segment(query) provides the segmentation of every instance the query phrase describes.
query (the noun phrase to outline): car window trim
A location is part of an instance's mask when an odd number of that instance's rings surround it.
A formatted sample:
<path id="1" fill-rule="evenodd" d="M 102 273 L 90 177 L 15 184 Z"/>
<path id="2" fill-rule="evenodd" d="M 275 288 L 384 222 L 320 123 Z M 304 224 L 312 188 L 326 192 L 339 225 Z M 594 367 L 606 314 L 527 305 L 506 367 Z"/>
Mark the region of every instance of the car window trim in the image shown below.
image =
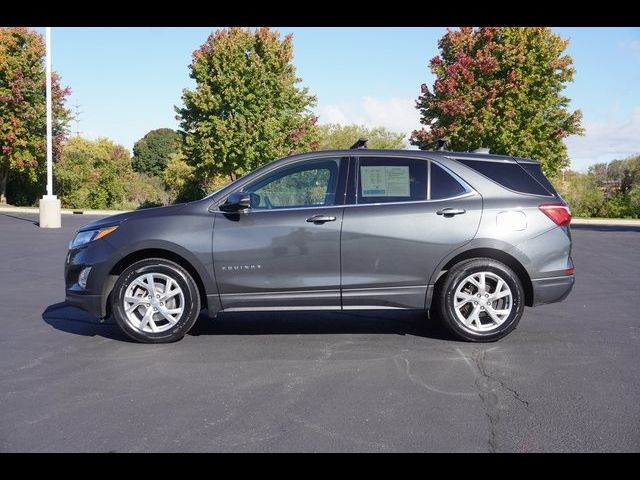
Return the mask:
<path id="1" fill-rule="evenodd" d="M 245 214 L 266 213 L 288 211 L 328 209 L 381 206 L 392 205 L 400 205 L 443 202 L 461 199 L 475 195 L 479 195 L 477 191 L 473 190 L 457 196 L 440 199 L 430 200 L 416 200 L 404 202 L 369 203 L 367 204 L 346 204 L 342 205 L 320 206 L 294 207 L 288 208 L 259 210 L 249 209 L 233 212 L 233 214 Z M 220 210 L 213 210 L 212 213 L 228 215 L 231 213 Z"/>

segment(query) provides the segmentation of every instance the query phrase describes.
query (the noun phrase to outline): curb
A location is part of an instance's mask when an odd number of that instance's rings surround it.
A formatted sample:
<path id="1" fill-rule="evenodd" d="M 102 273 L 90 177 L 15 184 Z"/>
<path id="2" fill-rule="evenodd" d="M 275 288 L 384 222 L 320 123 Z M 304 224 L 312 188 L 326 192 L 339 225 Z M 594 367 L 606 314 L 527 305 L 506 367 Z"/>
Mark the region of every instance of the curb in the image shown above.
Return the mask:
<path id="1" fill-rule="evenodd" d="M 570 225 L 607 225 L 630 226 L 636 226 L 640 227 L 640 220 L 634 219 L 616 219 L 588 218 L 573 218 Z"/>

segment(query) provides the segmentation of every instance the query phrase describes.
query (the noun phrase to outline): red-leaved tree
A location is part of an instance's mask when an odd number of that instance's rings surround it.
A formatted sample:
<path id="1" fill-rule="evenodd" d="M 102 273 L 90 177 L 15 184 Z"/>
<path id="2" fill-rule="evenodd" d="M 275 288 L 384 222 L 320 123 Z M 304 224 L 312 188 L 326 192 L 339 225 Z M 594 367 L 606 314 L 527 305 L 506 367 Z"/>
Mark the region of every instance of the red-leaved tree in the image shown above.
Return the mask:
<path id="1" fill-rule="evenodd" d="M 411 143 L 421 146 L 443 137 L 449 137 L 451 149 L 465 151 L 487 146 L 494 153 L 529 157 L 541 160 L 545 173 L 552 176 L 569 163 L 566 146 L 562 140 L 567 136 L 582 133 L 580 110 L 569 111 L 569 99 L 561 93 L 567 82 L 572 81 L 575 72 L 571 57 L 564 52 L 569 43 L 547 28 L 494 27 L 466 28 L 447 32 L 439 41 L 440 54 L 430 60 L 430 69 L 437 76 L 432 90 L 424 83 L 416 105 L 421 113 L 421 122 L 425 127 L 412 133 Z"/>
<path id="2" fill-rule="evenodd" d="M 43 37 L 35 31 L 21 27 L 0 28 L 0 203 L 6 203 L 7 199 L 6 195 L 8 182 L 16 180 L 22 185 L 33 184 L 41 177 L 46 167 L 46 110 L 45 45 Z M 71 89 L 61 87 L 59 75 L 52 73 L 53 133 L 54 159 L 58 157 L 71 115 L 64 103 Z"/>

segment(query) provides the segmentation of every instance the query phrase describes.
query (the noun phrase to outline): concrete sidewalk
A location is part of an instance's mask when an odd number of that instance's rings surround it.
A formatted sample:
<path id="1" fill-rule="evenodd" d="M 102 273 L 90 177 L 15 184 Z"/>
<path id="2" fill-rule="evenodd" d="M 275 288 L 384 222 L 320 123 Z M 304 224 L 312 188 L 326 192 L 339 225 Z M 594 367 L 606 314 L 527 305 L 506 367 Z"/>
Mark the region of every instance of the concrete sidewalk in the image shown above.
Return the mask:
<path id="1" fill-rule="evenodd" d="M 640 226 L 640 219 L 619 219 L 597 218 L 572 218 L 571 224 L 607 225 L 632 226 Z"/>

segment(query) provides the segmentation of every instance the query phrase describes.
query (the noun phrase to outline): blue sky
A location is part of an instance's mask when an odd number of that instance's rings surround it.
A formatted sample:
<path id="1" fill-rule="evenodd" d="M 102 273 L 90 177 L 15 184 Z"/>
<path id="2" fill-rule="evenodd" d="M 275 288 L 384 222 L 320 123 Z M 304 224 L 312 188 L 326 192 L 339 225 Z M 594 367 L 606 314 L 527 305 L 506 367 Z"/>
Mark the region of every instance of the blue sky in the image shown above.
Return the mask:
<path id="1" fill-rule="evenodd" d="M 81 103 L 80 131 L 89 138 L 106 136 L 131 149 L 135 141 L 151 129 L 163 127 L 177 128 L 173 105 L 180 105 L 182 89 L 194 87 L 187 71 L 191 55 L 215 28 L 56 28 L 52 29 L 53 66 L 73 90 L 69 104 Z M 428 60 L 437 54 L 437 42 L 446 28 L 338 28 L 308 27 L 304 28 L 275 28 L 283 33 L 293 33 L 296 73 L 318 98 L 316 110 L 321 122 L 360 123 L 372 126 L 381 125 L 395 131 L 406 133 L 419 126 L 418 113 L 414 106 L 421 82 L 432 84 L 433 78 L 427 67 Z M 583 171 L 589 164 L 640 153 L 640 28 L 553 28 L 571 41 L 568 51 L 573 57 L 577 71 L 574 82 L 567 87 L 566 94 L 572 99 L 572 108 L 582 109 L 586 136 L 567 138 L 572 167 Z"/>

